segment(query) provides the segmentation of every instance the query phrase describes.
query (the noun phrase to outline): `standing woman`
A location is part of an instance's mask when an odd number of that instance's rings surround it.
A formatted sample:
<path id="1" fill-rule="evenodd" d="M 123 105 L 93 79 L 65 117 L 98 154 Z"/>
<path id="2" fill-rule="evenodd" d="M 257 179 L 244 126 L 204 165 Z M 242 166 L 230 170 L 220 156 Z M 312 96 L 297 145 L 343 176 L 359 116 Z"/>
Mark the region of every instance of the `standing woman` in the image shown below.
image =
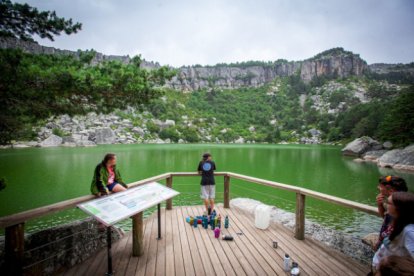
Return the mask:
<path id="1" fill-rule="evenodd" d="M 91 192 L 98 197 L 103 195 L 107 195 L 111 192 L 114 193 L 124 191 L 127 189 L 127 185 L 123 181 L 119 171 L 116 167 L 116 155 L 111 153 L 107 153 L 101 163 L 98 164 L 95 169 L 93 179 L 91 185 Z"/>
<path id="2" fill-rule="evenodd" d="M 380 261 L 389 256 L 397 256 L 413 258 L 414 254 L 414 194 L 407 192 L 395 192 L 390 196 L 388 198 L 388 202 L 387 207 L 388 213 L 393 217 L 391 234 L 385 238 L 381 246 L 375 254 L 373 260 L 373 267 L 374 271 L 378 270 Z"/>

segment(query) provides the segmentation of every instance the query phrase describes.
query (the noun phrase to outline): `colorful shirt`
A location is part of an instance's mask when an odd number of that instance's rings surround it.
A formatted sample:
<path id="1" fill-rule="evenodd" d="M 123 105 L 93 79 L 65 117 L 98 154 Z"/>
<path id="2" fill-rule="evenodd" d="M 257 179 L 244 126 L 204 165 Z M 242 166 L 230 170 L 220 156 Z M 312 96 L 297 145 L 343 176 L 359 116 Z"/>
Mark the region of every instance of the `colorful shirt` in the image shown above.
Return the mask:
<path id="1" fill-rule="evenodd" d="M 379 236 L 378 241 L 375 248 L 378 249 L 379 249 L 385 237 L 389 236 L 391 233 L 393 229 L 391 222 L 392 220 L 392 218 L 387 212 L 384 217 Z"/>
<path id="2" fill-rule="evenodd" d="M 108 181 L 107 185 L 109 185 L 113 183 L 115 178 L 115 174 L 112 166 L 108 168 L 106 169 L 108 169 L 109 177 L 108 176 Z"/>

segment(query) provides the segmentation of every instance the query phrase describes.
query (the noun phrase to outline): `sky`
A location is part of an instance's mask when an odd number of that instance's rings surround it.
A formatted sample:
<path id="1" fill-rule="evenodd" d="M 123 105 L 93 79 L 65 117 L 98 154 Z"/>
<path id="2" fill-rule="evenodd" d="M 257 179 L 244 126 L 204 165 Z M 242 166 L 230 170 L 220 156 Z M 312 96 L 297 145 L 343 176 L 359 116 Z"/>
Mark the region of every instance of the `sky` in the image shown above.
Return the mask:
<path id="1" fill-rule="evenodd" d="M 273 61 L 279 59 L 296 60 L 304 60 L 330 48 L 340 47 L 358 54 L 369 63 L 408 63 L 414 61 L 414 1 L 409 0 L 240 0 L 84 0 L 20 0 L 15 2 L 27 3 L 41 10 L 55 10 L 58 16 L 72 19 L 83 24 L 82 31 L 68 36 L 64 34 L 55 37 L 55 41 L 36 39 L 40 44 L 62 49 L 77 50 L 93 49 L 108 55 L 141 55 L 145 59 L 177 67 L 184 65 L 228 63 L 252 60 Z"/>

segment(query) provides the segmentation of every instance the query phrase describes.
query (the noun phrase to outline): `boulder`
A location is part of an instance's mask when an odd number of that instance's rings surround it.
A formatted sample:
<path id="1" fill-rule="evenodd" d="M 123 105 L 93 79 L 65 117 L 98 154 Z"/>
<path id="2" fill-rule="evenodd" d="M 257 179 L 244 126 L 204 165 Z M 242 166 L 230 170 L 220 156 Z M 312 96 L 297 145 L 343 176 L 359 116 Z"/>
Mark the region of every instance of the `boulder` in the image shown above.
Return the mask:
<path id="1" fill-rule="evenodd" d="M 387 152 L 378 159 L 378 165 L 381 167 L 387 167 L 399 170 L 407 170 L 414 171 L 414 145 L 411 145 L 403 149 L 398 149 L 392 150 Z"/>
<path id="2" fill-rule="evenodd" d="M 272 125 L 276 125 L 277 124 L 277 120 L 275 119 L 272 120 L 268 122 Z"/>
<path id="3" fill-rule="evenodd" d="M 175 121 L 173 120 L 168 120 L 168 119 L 165 121 L 165 125 L 168 126 L 175 126 Z"/>
<path id="4" fill-rule="evenodd" d="M 378 150 L 376 151 L 370 151 L 366 152 L 363 156 L 363 159 L 366 161 L 370 161 L 376 163 L 378 161 L 378 157 L 379 158 L 387 152 L 387 150 Z"/>
<path id="5" fill-rule="evenodd" d="M 40 143 L 40 147 L 55 147 L 61 145 L 63 140 L 62 138 L 56 135 L 53 134 L 51 135 Z"/>
<path id="6" fill-rule="evenodd" d="M 161 121 L 157 119 L 153 119 L 154 124 L 155 124 L 162 129 L 164 129 L 170 127 L 175 126 L 175 121 L 173 120 L 168 120 L 168 119 L 164 122 Z"/>
<path id="7" fill-rule="evenodd" d="M 145 135 L 145 131 L 140 127 L 135 127 L 132 129 L 132 133 L 133 132 L 141 136 L 144 136 Z"/>
<path id="8" fill-rule="evenodd" d="M 379 238 L 379 234 L 377 233 L 370 233 L 362 238 L 362 242 L 365 244 L 369 245 L 372 249 L 374 251 L 375 251 L 375 247 L 377 243 Z"/>
<path id="9" fill-rule="evenodd" d="M 376 150 L 380 150 L 382 149 L 382 145 L 377 141 L 369 137 L 360 137 L 362 138 L 358 138 L 353 141 L 349 143 L 342 149 L 342 153 L 345 155 L 355 156 L 359 156 L 369 151 Z"/>
<path id="10" fill-rule="evenodd" d="M 106 127 L 106 128 L 95 129 L 95 140 L 96 144 L 111 144 L 115 143 L 116 139 L 116 136 L 114 132 L 111 128 Z"/>
<path id="11" fill-rule="evenodd" d="M 320 131 L 316 129 L 312 128 L 313 129 L 308 130 L 308 133 L 313 137 L 319 137 L 321 135 L 321 131 Z"/>
<path id="12" fill-rule="evenodd" d="M 303 144 L 319 144 L 321 142 L 320 138 L 316 136 L 312 136 L 312 138 L 302 137 L 300 138 L 299 142 Z"/>
<path id="13" fill-rule="evenodd" d="M 93 141 L 87 140 L 80 140 L 82 141 L 78 141 L 76 144 L 76 146 L 80 146 L 87 147 L 96 146 L 96 145 Z"/>
<path id="14" fill-rule="evenodd" d="M 392 149 L 393 145 L 390 141 L 387 141 L 383 143 L 383 148 L 388 150 Z"/>
<path id="15" fill-rule="evenodd" d="M 234 141 L 234 143 L 239 144 L 243 144 L 245 141 L 243 137 L 239 137 L 238 139 Z"/>
<path id="16" fill-rule="evenodd" d="M 70 123 L 72 122 L 70 121 L 72 121 L 70 116 L 66 114 L 65 114 L 61 116 L 60 119 L 60 124 L 63 125 Z"/>

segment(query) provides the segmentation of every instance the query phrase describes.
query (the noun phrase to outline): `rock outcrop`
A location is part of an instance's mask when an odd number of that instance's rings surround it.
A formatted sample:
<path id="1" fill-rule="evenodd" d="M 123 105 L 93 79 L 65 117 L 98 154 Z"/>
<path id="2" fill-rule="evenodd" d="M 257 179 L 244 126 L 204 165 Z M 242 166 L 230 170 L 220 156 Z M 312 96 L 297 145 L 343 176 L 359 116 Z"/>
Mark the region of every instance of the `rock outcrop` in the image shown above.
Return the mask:
<path id="1" fill-rule="evenodd" d="M 377 141 L 369 137 L 360 137 L 362 138 L 358 138 L 351 142 L 346 145 L 344 149 L 342 149 L 342 153 L 345 155 L 354 156 L 360 156 L 365 153 L 369 151 L 376 150 L 380 150 L 382 149 L 382 145 Z"/>
<path id="2" fill-rule="evenodd" d="M 393 146 L 389 141 L 381 145 L 379 142 L 369 137 L 362 137 L 356 139 L 348 144 L 346 146 L 341 152 L 345 155 L 361 157 L 354 160 L 356 162 L 363 162 L 365 161 L 377 163 L 378 167 L 383 167 L 392 168 L 396 170 L 414 171 L 414 144 L 401 149 L 387 150 Z"/>
<path id="3" fill-rule="evenodd" d="M 386 167 L 393 168 L 399 170 L 405 170 L 414 171 L 414 144 L 403 149 L 397 149 L 389 151 L 382 155 L 378 160 L 378 165 L 381 167 Z"/>
<path id="4" fill-rule="evenodd" d="M 366 152 L 363 156 L 363 160 L 372 162 L 377 163 L 379 158 L 384 155 L 387 151 L 388 150 L 377 150 L 375 151 L 370 151 Z"/>
<path id="5" fill-rule="evenodd" d="M 187 91 L 213 87 L 228 89 L 244 87 L 257 87 L 271 82 L 277 77 L 289 76 L 299 72 L 302 79 L 307 82 L 318 76 L 339 77 L 341 78 L 353 75 L 360 76 L 367 70 L 368 66 L 358 55 L 345 51 L 341 48 L 337 48 L 337 51 L 330 53 L 326 51 L 327 55 L 321 54 L 308 60 L 295 62 L 279 61 L 272 63 L 268 63 L 261 65 L 236 65 L 197 66 L 179 67 L 179 74 L 168 83 L 169 86 L 175 89 Z"/>
<path id="6" fill-rule="evenodd" d="M 61 145 L 63 140 L 62 138 L 56 135 L 53 134 L 51 135 L 40 143 L 40 147 L 55 147 Z"/>
<path id="7" fill-rule="evenodd" d="M 323 55 L 317 58 L 307 60 L 302 63 L 300 75 L 304 81 L 310 81 L 313 77 L 324 76 L 338 77 L 342 78 L 352 76 L 361 76 L 367 69 L 367 63 L 358 56 L 352 53 L 343 51 L 343 49 L 332 55 Z"/>
<path id="8" fill-rule="evenodd" d="M 114 132 L 111 128 L 107 127 L 106 128 L 102 128 L 98 129 L 95 130 L 95 140 L 96 144 L 113 144 L 116 140 L 116 136 Z"/>
<path id="9" fill-rule="evenodd" d="M 5 49 L 10 48 L 17 49 L 21 49 L 26 52 L 30 53 L 39 54 L 50 54 L 69 55 L 79 57 L 80 52 L 76 51 L 64 50 L 46 46 L 41 45 L 35 42 L 28 41 L 24 41 L 17 39 L 9 37 L 0 37 L 0 49 Z M 130 56 L 105 55 L 101 53 L 97 52 L 91 64 L 97 64 L 104 61 L 111 61 L 116 60 L 125 63 L 129 63 L 131 60 Z M 159 67 L 161 66 L 157 63 L 142 60 L 141 67 L 150 69 Z"/>

